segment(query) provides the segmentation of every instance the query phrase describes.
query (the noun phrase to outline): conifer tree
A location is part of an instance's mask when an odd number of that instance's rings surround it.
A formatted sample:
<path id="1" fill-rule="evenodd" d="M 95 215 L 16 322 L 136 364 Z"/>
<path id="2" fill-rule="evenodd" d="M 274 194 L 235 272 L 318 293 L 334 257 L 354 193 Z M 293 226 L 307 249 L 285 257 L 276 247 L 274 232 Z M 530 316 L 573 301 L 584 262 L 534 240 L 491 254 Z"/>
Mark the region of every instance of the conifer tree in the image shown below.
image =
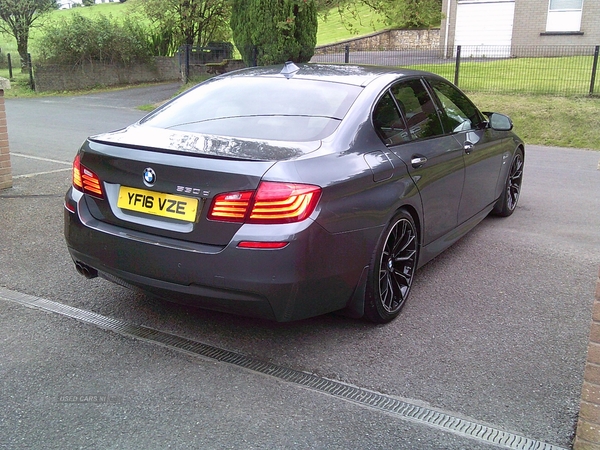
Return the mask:
<path id="1" fill-rule="evenodd" d="M 307 62 L 313 56 L 316 43 L 317 25 L 317 8 L 314 0 L 234 0 L 232 7 L 231 27 L 235 44 L 247 65 L 251 65 L 255 63 L 259 65 L 278 64 L 288 61 L 299 62 Z"/>

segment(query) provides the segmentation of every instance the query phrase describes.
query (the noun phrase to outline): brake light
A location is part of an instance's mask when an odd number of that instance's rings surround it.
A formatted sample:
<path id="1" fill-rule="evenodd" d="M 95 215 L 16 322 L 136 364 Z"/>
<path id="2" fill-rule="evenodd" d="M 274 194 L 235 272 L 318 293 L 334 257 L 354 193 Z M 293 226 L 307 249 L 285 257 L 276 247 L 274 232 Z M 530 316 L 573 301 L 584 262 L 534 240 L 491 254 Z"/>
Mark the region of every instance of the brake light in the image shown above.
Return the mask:
<path id="1" fill-rule="evenodd" d="M 208 214 L 208 219 L 221 221 L 269 224 L 279 224 L 296 222 L 304 220 L 312 214 L 320 198 L 321 188 L 317 186 L 293 183 L 271 182 L 261 182 L 256 191 L 249 191 L 225 193 L 216 196 Z"/>
<path id="2" fill-rule="evenodd" d="M 80 163 L 80 156 L 78 153 L 73 162 L 73 186 L 79 190 L 90 195 L 103 199 L 104 195 L 102 189 L 100 180 L 96 174 L 88 169 Z"/>
<path id="3" fill-rule="evenodd" d="M 306 218 L 313 212 L 320 197 L 321 188 L 317 186 L 291 183 L 269 182 L 261 182 L 255 196 L 255 200 L 248 221 L 250 223 L 286 223 L 302 221 Z"/>

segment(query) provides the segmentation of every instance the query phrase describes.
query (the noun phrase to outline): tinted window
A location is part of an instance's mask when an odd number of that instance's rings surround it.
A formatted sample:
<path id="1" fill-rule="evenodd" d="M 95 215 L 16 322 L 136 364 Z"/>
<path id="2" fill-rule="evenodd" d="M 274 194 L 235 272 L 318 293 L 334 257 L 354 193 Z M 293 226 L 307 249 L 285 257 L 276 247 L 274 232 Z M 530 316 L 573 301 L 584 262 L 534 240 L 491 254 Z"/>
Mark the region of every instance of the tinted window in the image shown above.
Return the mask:
<path id="1" fill-rule="evenodd" d="M 373 118 L 373 123 L 378 134 L 383 141 L 388 145 L 393 145 L 410 140 L 410 136 L 404 121 L 401 116 L 393 99 L 388 92 L 379 101 L 374 109 Z"/>
<path id="2" fill-rule="evenodd" d="M 478 128 L 483 120 L 477 108 L 457 89 L 451 84 L 438 80 L 429 80 L 430 83 L 443 108 L 442 120 L 444 127 L 447 132 L 459 132 Z"/>
<path id="3" fill-rule="evenodd" d="M 358 87 L 345 84 L 273 77 L 239 77 L 231 76 L 205 83 L 176 99 L 144 120 L 143 125 L 184 131 L 256 139 L 304 141 L 321 139 L 334 131 L 362 89 Z"/>
<path id="4" fill-rule="evenodd" d="M 443 130 L 440 122 L 434 102 L 422 83 L 419 79 L 415 79 L 399 83 L 393 86 L 391 90 L 405 117 L 408 128 L 412 139 L 421 139 L 443 134 Z"/>

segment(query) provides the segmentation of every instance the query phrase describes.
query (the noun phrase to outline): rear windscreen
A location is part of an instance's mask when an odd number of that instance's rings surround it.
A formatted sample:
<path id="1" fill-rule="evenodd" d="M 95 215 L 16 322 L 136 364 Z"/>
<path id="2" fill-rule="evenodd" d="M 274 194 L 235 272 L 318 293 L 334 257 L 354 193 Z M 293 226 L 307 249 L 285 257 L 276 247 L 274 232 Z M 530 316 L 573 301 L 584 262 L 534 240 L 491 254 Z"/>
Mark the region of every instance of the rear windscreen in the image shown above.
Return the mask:
<path id="1" fill-rule="evenodd" d="M 142 123 L 154 127 L 197 133 L 255 139 L 295 141 L 310 141 L 324 138 L 334 131 L 362 89 L 356 86 L 338 83 L 300 79 L 296 78 L 289 79 L 276 77 L 237 77 L 233 76 L 207 82 L 191 90 L 144 119 Z"/>

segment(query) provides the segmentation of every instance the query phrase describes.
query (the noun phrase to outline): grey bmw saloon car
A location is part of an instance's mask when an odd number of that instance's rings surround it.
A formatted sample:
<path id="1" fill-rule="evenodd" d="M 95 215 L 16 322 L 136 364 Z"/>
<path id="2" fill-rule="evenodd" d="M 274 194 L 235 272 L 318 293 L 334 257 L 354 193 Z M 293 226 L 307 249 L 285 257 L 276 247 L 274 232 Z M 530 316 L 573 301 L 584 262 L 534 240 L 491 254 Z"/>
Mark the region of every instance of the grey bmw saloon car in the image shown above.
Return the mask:
<path id="1" fill-rule="evenodd" d="M 456 241 L 490 213 L 508 217 L 516 208 L 523 176 L 524 144 L 512 131 L 511 119 L 501 114 L 480 111 L 456 86 L 431 73 L 399 69 L 342 65 L 295 65 L 289 62 L 283 67 L 250 68 L 214 77 L 179 96 L 128 128 L 88 138 L 79 150 L 73 163 L 73 185 L 66 194 L 64 215 L 66 244 L 79 272 L 90 278 L 99 276 L 122 285 L 175 301 L 215 310 L 282 321 L 295 320 L 340 310 L 352 317 L 364 317 L 381 324 L 396 317 L 407 300 L 416 270 Z"/>

